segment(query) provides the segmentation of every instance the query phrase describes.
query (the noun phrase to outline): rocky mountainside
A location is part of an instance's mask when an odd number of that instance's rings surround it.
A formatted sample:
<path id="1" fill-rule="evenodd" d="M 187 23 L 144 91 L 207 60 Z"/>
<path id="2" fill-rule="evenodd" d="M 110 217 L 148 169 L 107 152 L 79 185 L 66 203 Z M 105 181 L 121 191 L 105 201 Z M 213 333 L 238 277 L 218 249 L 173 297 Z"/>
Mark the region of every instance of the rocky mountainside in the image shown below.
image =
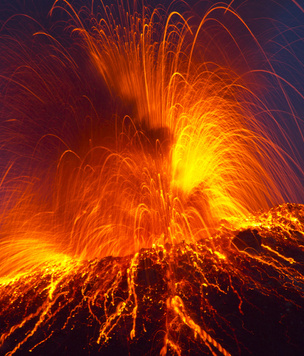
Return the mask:
<path id="1" fill-rule="evenodd" d="M 304 209 L 303 205 L 287 204 L 272 209 L 248 222 L 248 228 L 233 232 L 225 222 L 215 235 L 196 244 L 181 243 L 177 245 L 156 246 L 151 249 L 142 250 L 133 256 L 104 258 L 99 261 L 66 261 L 56 265 L 49 265 L 23 276 L 8 280 L 2 279 L 0 289 L 0 315 L 1 355 L 220 355 L 302 355 L 304 348 L 303 330 L 304 326 Z"/>

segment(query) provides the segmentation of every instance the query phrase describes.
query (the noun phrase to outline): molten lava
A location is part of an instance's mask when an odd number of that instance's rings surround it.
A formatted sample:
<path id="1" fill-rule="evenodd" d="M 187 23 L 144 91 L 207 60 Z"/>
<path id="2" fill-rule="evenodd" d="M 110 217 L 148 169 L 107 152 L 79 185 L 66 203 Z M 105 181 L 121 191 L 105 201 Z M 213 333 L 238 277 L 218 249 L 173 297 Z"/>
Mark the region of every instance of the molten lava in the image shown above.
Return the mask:
<path id="1" fill-rule="evenodd" d="M 301 125 L 279 76 L 248 25 L 233 7 L 219 3 L 211 6 L 199 21 L 187 12 L 167 11 L 161 6 L 154 9 L 144 4 L 117 3 L 115 7 L 102 2 L 77 10 L 70 2 L 57 0 L 49 13 L 56 26 L 46 29 L 28 17 L 22 18 L 22 24 L 31 24 L 28 36 L 15 30 L 14 16 L 2 25 L 1 47 L 7 54 L 1 74 L 1 115 L 5 118 L 1 124 L 3 144 L 1 148 L 5 163 L 1 182 L 0 291 L 0 350 L 6 355 L 20 355 L 30 351 L 34 354 L 49 354 L 52 343 L 60 343 L 60 335 L 67 340 L 72 336 L 83 341 L 85 354 L 140 354 L 147 345 L 153 354 L 218 354 L 227 355 L 240 353 L 250 347 L 250 336 L 241 336 L 241 319 L 247 332 L 257 331 L 246 314 L 258 294 L 258 309 L 267 298 L 274 298 L 277 313 L 284 313 L 283 302 L 298 310 L 303 307 L 304 289 L 303 252 L 304 210 L 303 205 L 284 202 L 303 202 L 301 161 L 295 158 L 296 148 L 280 122 L 249 80 L 258 70 L 234 68 L 225 48 L 219 49 L 229 37 L 230 44 L 242 52 L 241 41 L 228 26 L 229 21 L 236 21 L 259 52 L 268 68 L 259 72 L 271 77 L 290 107 L 291 119 L 301 137 Z M 66 341 L 63 348 L 58 347 L 59 354 L 79 352 L 79 342 L 75 348 Z M 232 319 L 228 309 L 218 304 L 221 297 L 237 315 L 237 321 Z M 215 29 L 224 36 L 222 42 L 212 33 Z M 243 52 L 245 67 L 251 64 Z M 298 96 L 303 100 L 301 93 L 293 87 Z M 79 323 L 87 325 L 85 333 Z M 278 338 L 285 333 L 279 329 Z"/>

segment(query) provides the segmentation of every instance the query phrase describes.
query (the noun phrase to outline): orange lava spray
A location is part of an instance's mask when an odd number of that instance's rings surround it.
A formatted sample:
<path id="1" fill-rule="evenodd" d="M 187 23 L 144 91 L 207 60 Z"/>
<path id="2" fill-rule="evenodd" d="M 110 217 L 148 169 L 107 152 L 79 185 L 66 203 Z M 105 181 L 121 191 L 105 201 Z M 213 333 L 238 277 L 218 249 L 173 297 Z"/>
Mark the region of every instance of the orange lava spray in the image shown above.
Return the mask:
<path id="1" fill-rule="evenodd" d="M 65 13 L 67 33 L 78 43 L 68 51 L 53 33 L 40 29 L 34 30 L 33 39 L 40 50 L 34 56 L 28 48 L 15 71 L 1 76 L 6 85 L 1 98 L 7 111 L 12 110 L 4 125 L 4 149 L 13 153 L 15 160 L 8 165 L 1 182 L 4 199 L 1 212 L 0 271 L 4 283 L 50 265 L 59 271 L 50 283 L 42 314 L 27 340 L 45 320 L 53 305 L 53 292 L 64 278 L 70 279 L 71 271 L 86 260 L 102 259 L 107 256 L 131 256 L 127 274 L 127 296 L 101 324 L 97 342 L 107 338 L 125 312 L 132 316 L 131 340 L 136 336 L 137 298 L 135 283 L 139 250 L 144 249 L 167 249 L 168 245 L 186 244 L 189 248 L 204 240 L 213 253 L 218 264 L 225 258 L 219 240 L 214 238 L 222 223 L 234 230 L 258 224 L 252 216 L 259 210 L 266 210 L 287 200 L 298 201 L 303 195 L 300 181 L 293 169 L 295 165 L 302 175 L 301 167 L 283 147 L 293 145 L 288 138 L 280 145 L 284 132 L 280 134 L 280 124 L 266 104 L 254 91 L 254 85 L 246 83 L 246 75 L 254 75 L 255 69 L 245 72 L 218 61 L 210 22 L 219 23 L 222 31 L 239 48 L 238 39 L 219 18 L 225 14 L 236 21 L 267 63 L 267 75 L 272 77 L 285 97 L 287 93 L 257 39 L 241 16 L 229 6 L 218 3 L 212 5 L 198 23 L 191 16 L 174 11 L 169 12 L 160 7 L 152 9 L 144 4 L 123 5 L 119 0 L 114 8 L 101 1 L 95 14 L 92 9 L 77 10 L 67 1 L 56 0 L 49 14 Z M 161 354 L 166 354 L 168 346 L 177 354 L 182 354 L 177 340 L 170 331 L 178 321 L 189 328 L 208 346 L 211 353 L 230 354 L 189 316 L 172 279 L 166 306 L 172 315 L 167 315 L 166 332 Z M 86 94 L 94 91 L 86 81 L 87 92 L 78 90 L 86 75 L 103 85 L 93 100 Z M 119 272 L 111 286 L 105 279 L 99 290 L 111 297 L 121 281 Z M 26 167 L 22 175 L 11 174 L 23 159 Z M 50 110 L 49 123 L 38 124 L 46 110 Z M 83 67 L 75 54 L 76 50 L 84 54 Z M 79 72 L 81 66 L 87 70 L 87 74 Z M 191 253 L 196 254 L 196 247 L 191 247 Z M 104 302 L 106 313 L 108 307 L 107 298 Z M 293 115 L 294 124 L 301 125 Z M 277 127 L 278 139 L 272 128 Z"/>

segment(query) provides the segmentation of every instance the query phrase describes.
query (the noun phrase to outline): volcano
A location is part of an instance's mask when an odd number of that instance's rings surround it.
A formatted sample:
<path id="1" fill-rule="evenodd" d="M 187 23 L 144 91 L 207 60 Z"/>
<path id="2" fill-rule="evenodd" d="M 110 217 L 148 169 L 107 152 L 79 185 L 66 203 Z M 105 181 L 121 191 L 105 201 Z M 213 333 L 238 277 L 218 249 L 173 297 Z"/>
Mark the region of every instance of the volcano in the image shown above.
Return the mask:
<path id="1" fill-rule="evenodd" d="M 47 9 L 39 3 L 31 12 L 25 5 L 21 13 L 12 8 L 1 22 L 0 104 L 0 355 L 7 355 L 302 355 L 304 348 L 302 333 L 304 320 L 304 218 L 303 163 L 303 61 L 303 8 L 294 0 L 280 21 L 248 16 L 250 8 L 258 12 L 259 2 L 253 1 L 243 6 L 236 1 L 193 5 L 178 1 L 157 6 L 137 1 L 93 1 L 88 4 L 56 0 Z M 275 1 L 270 3 L 279 14 L 283 7 Z"/>

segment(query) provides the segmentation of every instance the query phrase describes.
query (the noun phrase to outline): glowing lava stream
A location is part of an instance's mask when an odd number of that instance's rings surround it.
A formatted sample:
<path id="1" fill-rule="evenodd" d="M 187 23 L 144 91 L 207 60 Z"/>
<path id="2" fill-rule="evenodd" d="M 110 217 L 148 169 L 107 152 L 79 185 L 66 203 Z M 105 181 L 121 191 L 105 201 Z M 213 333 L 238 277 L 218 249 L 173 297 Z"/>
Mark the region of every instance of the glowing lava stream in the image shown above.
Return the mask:
<path id="1" fill-rule="evenodd" d="M 8 328 L 1 336 L 1 346 L 30 321 L 35 325 L 6 355 L 12 355 L 24 346 L 43 324 L 48 323 L 75 297 L 67 289 L 74 275 L 83 270 L 82 303 L 87 305 L 91 316 L 101 325 L 96 343 L 107 343 L 122 318 L 131 317 L 132 325 L 129 335 L 131 340 L 136 337 L 138 309 L 137 275 L 140 262 L 146 254 L 166 274 L 167 292 L 161 295 L 166 299 L 165 337 L 159 354 L 165 355 L 169 349 L 180 356 L 183 351 L 178 341 L 183 326 L 189 328 L 213 354 L 229 355 L 228 351 L 188 313 L 185 303 L 185 291 L 181 292 L 175 274 L 175 256 L 189 255 L 203 285 L 211 284 L 221 291 L 221 286 L 210 282 L 203 267 L 205 259 L 210 259 L 218 269 L 234 270 L 232 260 L 226 261 L 228 254 L 238 253 L 231 247 L 232 231 L 256 227 L 267 230 L 267 221 L 254 216 L 257 211 L 266 210 L 287 200 L 296 201 L 303 195 L 299 180 L 291 167 L 292 158 L 285 152 L 271 132 L 274 126 L 281 127 L 263 101 L 246 84 L 245 75 L 239 75 L 216 61 L 215 47 L 210 44 L 209 22 L 221 22 L 216 17 L 225 12 L 241 25 L 263 56 L 263 51 L 247 25 L 233 9 L 220 3 L 212 6 L 198 25 L 192 18 L 174 11 L 170 13 L 161 8 L 153 9 L 137 4 L 124 7 L 118 2 L 117 9 L 100 2 L 100 11 L 95 15 L 88 9 L 77 12 L 69 2 L 57 0 L 52 7 L 51 16 L 62 12 L 68 15 L 67 29 L 89 62 L 88 67 L 100 81 L 111 102 L 110 109 L 118 113 L 108 118 L 98 113 L 93 100 L 85 92 L 74 99 L 69 98 L 82 82 L 75 53 L 64 48 L 54 34 L 38 29 L 33 37 L 45 52 L 43 60 L 24 49 L 28 58 L 11 70 L 11 76 L 1 77 L 8 82 L 3 100 L 6 111 L 15 110 L 6 120 L 4 133 L 10 135 L 4 146 L 15 158 L 17 169 L 20 157 L 30 162 L 19 177 L 12 175 L 14 163 L 7 169 L 1 182 L 5 198 L 2 206 L 0 252 L 1 288 L 6 296 L 13 291 L 11 306 L 32 288 L 38 288 L 33 293 L 43 299 L 38 308 Z M 293 261 L 272 249 L 271 244 L 263 244 L 269 256 L 258 261 L 263 265 L 268 263 L 289 279 L 292 273 L 278 262 L 285 259 L 286 264 Z M 89 294 L 85 288 L 95 279 L 97 260 L 102 261 L 108 256 L 115 256 L 99 275 L 98 286 Z M 39 124 L 45 112 L 55 104 L 63 109 L 50 116 L 49 129 Z M 220 27 L 238 47 L 238 40 L 222 23 Z M 267 74 L 273 76 L 281 89 L 279 80 L 269 60 Z M 125 277 L 127 286 L 124 297 L 116 297 Z M 79 305 L 75 307 L 61 328 L 65 329 Z M 101 318 L 93 309 L 103 304 L 104 314 Z M 242 301 L 230 280 L 230 286 L 240 300 L 240 312 Z M 32 349 L 53 336 L 51 332 Z M 57 158 L 44 161 L 45 156 L 51 157 L 50 150 Z M 296 278 L 302 287 L 303 280 L 300 274 Z M 273 255 L 273 260 L 268 262 L 267 258 Z M 259 116 L 265 113 L 263 122 Z M 66 295 L 66 301 L 58 301 Z"/>

